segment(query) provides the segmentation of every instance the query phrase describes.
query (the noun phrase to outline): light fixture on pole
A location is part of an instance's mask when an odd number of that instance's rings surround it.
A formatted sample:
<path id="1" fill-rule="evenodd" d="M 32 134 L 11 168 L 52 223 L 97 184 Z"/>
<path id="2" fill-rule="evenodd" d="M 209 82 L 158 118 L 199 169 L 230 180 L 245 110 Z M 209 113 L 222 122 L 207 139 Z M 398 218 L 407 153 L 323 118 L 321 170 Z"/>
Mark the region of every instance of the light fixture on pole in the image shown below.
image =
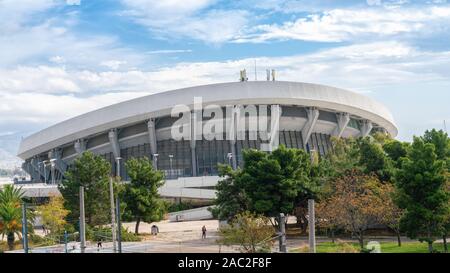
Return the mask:
<path id="1" fill-rule="evenodd" d="M 157 167 L 157 162 L 159 154 L 155 153 L 154 155 L 153 153 L 153 158 L 154 166 L 155 170 L 159 169 Z"/>
<path id="2" fill-rule="evenodd" d="M 227 155 L 229 164 L 231 167 L 232 163 L 231 165 L 231 160 L 233 156 L 233 154 L 232 153 L 228 153 Z"/>
<path id="3" fill-rule="evenodd" d="M 120 177 L 121 172 L 120 171 L 120 160 L 123 158 L 119 157 L 114 158 L 116 159 L 116 176 L 119 177 Z"/>

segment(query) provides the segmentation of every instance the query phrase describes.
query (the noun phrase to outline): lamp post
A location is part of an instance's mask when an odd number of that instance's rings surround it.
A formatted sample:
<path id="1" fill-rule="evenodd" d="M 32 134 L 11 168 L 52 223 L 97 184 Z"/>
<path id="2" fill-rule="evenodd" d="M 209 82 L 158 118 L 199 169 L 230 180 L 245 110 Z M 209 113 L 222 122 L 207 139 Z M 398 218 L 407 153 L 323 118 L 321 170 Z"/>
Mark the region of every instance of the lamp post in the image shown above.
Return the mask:
<path id="1" fill-rule="evenodd" d="M 170 173 L 169 177 L 172 177 L 173 173 L 173 163 L 172 165 L 173 157 L 175 157 L 171 154 L 169 155 L 170 167 Z"/>
<path id="2" fill-rule="evenodd" d="M 157 165 L 157 161 L 159 154 L 155 153 L 154 155 L 153 153 L 153 157 L 154 167 L 156 171 L 158 169 Z"/>
<path id="3" fill-rule="evenodd" d="M 51 168 L 52 176 L 52 185 L 55 185 L 55 163 L 56 159 L 50 159 Z"/>
<path id="4" fill-rule="evenodd" d="M 229 164 L 231 167 L 232 163 L 231 162 L 233 155 L 232 153 L 228 153 L 227 155 Z"/>
<path id="5" fill-rule="evenodd" d="M 116 159 L 116 176 L 119 177 L 120 177 L 120 160 L 123 158 L 119 157 L 114 158 Z"/>

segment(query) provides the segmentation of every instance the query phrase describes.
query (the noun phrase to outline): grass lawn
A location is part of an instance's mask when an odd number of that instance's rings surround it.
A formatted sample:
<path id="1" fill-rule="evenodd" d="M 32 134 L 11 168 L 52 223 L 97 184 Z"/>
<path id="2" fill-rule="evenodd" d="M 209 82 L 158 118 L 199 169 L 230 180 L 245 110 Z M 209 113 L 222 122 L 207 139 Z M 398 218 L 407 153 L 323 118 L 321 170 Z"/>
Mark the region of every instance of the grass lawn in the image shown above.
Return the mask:
<path id="1" fill-rule="evenodd" d="M 415 242 L 404 242 L 401 247 L 397 246 L 397 242 L 381 242 L 381 252 L 384 253 L 428 253 L 428 247 L 427 243 Z M 316 247 L 316 251 L 319 253 L 346 253 L 359 252 L 359 243 L 335 243 L 327 242 L 325 243 L 319 243 Z M 434 243 L 433 248 L 441 252 L 444 252 L 443 245 L 442 243 Z M 307 247 L 302 249 L 295 249 L 291 252 L 307 252 Z"/>

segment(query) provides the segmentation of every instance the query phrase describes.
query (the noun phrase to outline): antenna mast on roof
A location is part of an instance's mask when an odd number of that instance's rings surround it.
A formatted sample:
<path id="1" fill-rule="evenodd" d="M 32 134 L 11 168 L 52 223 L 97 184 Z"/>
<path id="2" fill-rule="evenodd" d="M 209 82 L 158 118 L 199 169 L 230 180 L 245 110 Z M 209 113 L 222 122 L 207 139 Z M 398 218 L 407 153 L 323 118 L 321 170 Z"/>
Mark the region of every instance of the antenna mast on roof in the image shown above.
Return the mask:
<path id="1" fill-rule="evenodd" d="M 246 69 L 242 70 L 240 72 L 240 81 L 243 82 L 248 81 L 248 79 L 246 73 Z"/>

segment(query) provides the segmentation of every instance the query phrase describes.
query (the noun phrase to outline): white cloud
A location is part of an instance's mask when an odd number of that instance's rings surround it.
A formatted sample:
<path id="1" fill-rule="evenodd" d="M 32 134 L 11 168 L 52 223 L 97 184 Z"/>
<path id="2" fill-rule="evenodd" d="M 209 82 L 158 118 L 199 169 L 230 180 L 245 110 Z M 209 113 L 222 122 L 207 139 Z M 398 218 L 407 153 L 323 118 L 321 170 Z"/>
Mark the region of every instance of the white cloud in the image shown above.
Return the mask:
<path id="1" fill-rule="evenodd" d="M 45 11 L 51 8 L 56 6 L 59 2 L 58 0 L 2 0 L 0 3 L 0 35 L 8 34 L 13 33 L 19 30 L 22 24 L 30 20 L 32 15 L 40 13 Z"/>
<path id="2" fill-rule="evenodd" d="M 102 66 L 104 66 L 109 68 L 113 70 L 118 70 L 121 65 L 126 64 L 126 61 L 112 60 L 107 60 L 109 61 L 104 61 L 99 64 Z"/>
<path id="3" fill-rule="evenodd" d="M 79 5 L 77 6 L 81 5 L 81 0 L 66 0 L 67 5 Z"/>
<path id="4" fill-rule="evenodd" d="M 264 78 L 265 68 L 277 68 L 280 80 L 305 81 L 323 83 L 351 88 L 369 89 L 375 86 L 403 83 L 408 83 L 432 81 L 446 81 L 450 76 L 450 72 L 446 70 L 450 63 L 450 52 L 432 52 L 422 51 L 403 43 L 388 41 L 347 46 L 324 50 L 314 53 L 281 57 L 262 57 L 256 58 L 259 69 L 259 79 Z M 112 92 L 140 92 L 151 93 L 189 86 L 219 82 L 238 80 L 238 71 L 245 68 L 252 72 L 254 64 L 254 58 L 239 60 L 232 60 L 217 62 L 202 62 L 180 63 L 172 67 L 167 67 L 151 71 L 136 70 L 114 71 L 122 62 L 113 60 L 108 63 L 102 64 L 114 70 L 101 72 L 86 69 L 80 70 L 69 69 L 62 66 L 20 66 L 14 69 L 0 70 L 0 92 L 13 94 L 26 92 L 31 93 L 62 95 L 70 93 L 76 96 L 91 96 L 96 94 Z"/>
<path id="5" fill-rule="evenodd" d="M 447 27 L 450 22 L 450 6 L 434 6 L 430 7 L 392 9 L 388 8 L 356 9 L 335 9 L 319 13 L 315 13 L 292 21 L 287 21 L 281 24 L 266 24 L 256 26 L 250 29 L 244 34 L 234 39 L 235 42 L 264 42 L 272 40 L 296 40 L 330 42 L 338 42 L 362 39 L 370 39 L 384 37 L 392 37 L 404 34 L 431 34 Z"/>
<path id="6" fill-rule="evenodd" d="M 49 60 L 50 62 L 58 64 L 61 64 L 65 62 L 65 59 L 63 57 L 59 56 L 52 56 Z"/>
<path id="7" fill-rule="evenodd" d="M 167 54 L 184 53 L 189 53 L 193 51 L 189 49 L 181 49 L 179 50 L 159 50 L 147 51 L 146 54 Z"/>
<path id="8" fill-rule="evenodd" d="M 201 40 L 213 44 L 221 43 L 229 40 L 236 36 L 248 22 L 249 12 L 242 10 L 230 10 L 206 9 L 217 1 L 207 0 L 181 0 L 159 1 L 158 2 L 145 0 L 121 0 L 127 9 L 121 15 L 130 17 L 136 22 L 148 28 L 153 34 L 163 38 L 187 38 Z"/>

